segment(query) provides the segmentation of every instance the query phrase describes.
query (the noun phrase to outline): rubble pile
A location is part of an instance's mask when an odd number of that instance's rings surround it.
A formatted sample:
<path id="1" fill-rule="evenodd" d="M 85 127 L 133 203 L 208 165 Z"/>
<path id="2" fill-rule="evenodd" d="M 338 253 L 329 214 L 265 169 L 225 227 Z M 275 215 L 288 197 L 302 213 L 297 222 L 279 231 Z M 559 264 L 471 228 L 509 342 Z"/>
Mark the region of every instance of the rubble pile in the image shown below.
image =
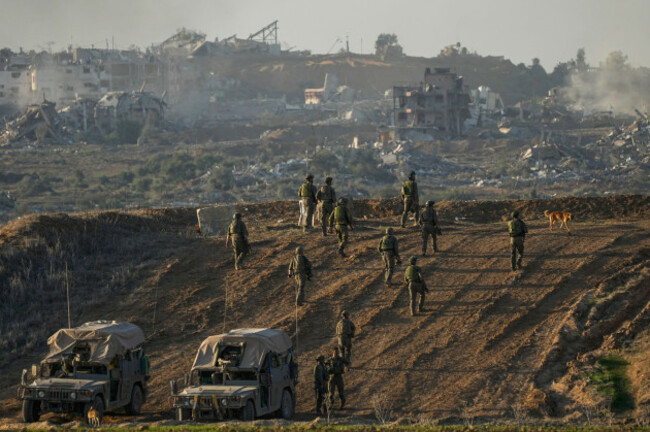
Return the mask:
<path id="1" fill-rule="evenodd" d="M 55 108 L 55 102 L 44 101 L 40 104 L 30 105 L 14 120 L 7 123 L 4 130 L 0 136 L 0 145 L 4 145 L 22 140 L 34 142 L 41 142 L 48 139 L 57 142 L 63 142 L 63 137 L 61 132 L 62 122 Z"/>
<path id="2" fill-rule="evenodd" d="M 160 126 L 164 116 L 165 102 L 161 99 L 149 93 L 139 92 L 109 92 L 98 100 L 87 98 L 77 100 L 57 111 L 55 103 L 46 100 L 39 104 L 30 105 L 15 119 L 6 123 L 4 130 L 0 132 L 0 145 L 6 145 L 18 142 L 35 143 L 41 144 L 48 143 L 64 144 L 73 142 L 75 135 L 80 132 L 87 132 L 93 128 L 102 133 L 108 133 L 114 130 L 118 121 L 124 119 L 147 125 Z"/>

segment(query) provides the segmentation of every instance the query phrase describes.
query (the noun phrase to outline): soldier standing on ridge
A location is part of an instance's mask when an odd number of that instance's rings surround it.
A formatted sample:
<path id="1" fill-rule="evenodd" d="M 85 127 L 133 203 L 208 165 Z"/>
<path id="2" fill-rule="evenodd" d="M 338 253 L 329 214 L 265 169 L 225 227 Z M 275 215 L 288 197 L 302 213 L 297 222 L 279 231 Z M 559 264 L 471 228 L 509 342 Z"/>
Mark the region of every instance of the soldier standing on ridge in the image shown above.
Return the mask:
<path id="1" fill-rule="evenodd" d="M 325 363 L 325 358 L 323 355 L 319 355 L 316 359 L 317 363 L 314 368 L 313 372 L 314 376 L 314 386 L 316 397 L 316 415 L 322 416 L 326 413 L 327 407 L 323 405 L 325 395 L 327 394 L 328 381 L 329 377 Z M 325 412 L 321 409 L 324 408 Z"/>
<path id="2" fill-rule="evenodd" d="M 233 220 L 228 229 L 226 243 L 226 247 L 228 247 L 232 241 L 235 261 L 235 269 L 239 271 L 242 267 L 242 262 L 245 256 L 250 252 L 250 248 L 248 240 L 248 232 L 245 223 L 241 220 L 242 216 L 240 212 L 233 215 Z"/>
<path id="3" fill-rule="evenodd" d="M 420 267 L 416 265 L 417 261 L 417 257 L 413 256 L 409 259 L 410 265 L 407 267 L 404 278 L 406 283 L 407 283 L 410 297 L 410 312 L 412 316 L 416 315 L 416 298 L 419 294 L 418 312 L 424 312 L 425 293 L 428 292 L 428 289 L 422 275 Z"/>
<path id="4" fill-rule="evenodd" d="M 427 201 L 425 210 L 421 213 L 419 222 L 422 230 L 422 256 L 426 256 L 427 245 L 429 236 L 432 236 L 433 250 L 434 252 L 438 252 L 437 243 L 437 236 L 440 232 L 439 224 L 436 212 L 433 206 L 436 201 L 431 200 Z"/>
<path id="5" fill-rule="evenodd" d="M 289 266 L 288 273 L 288 278 L 294 277 L 296 285 L 296 303 L 298 306 L 302 306 L 304 297 L 304 288 L 307 280 L 311 280 L 312 272 L 312 267 L 310 261 L 304 256 L 302 247 L 298 246 L 296 249 L 296 254 L 292 259 Z"/>
<path id="6" fill-rule="evenodd" d="M 409 173 L 408 181 L 404 182 L 401 192 L 401 194 L 404 206 L 401 221 L 401 227 L 404 229 L 409 212 L 414 212 L 415 216 L 415 221 L 414 226 L 418 225 L 419 213 L 419 198 L 416 180 L 416 174 L 414 170 Z"/>
<path id="7" fill-rule="evenodd" d="M 386 235 L 379 241 L 379 251 L 382 256 L 384 265 L 385 281 L 385 285 L 388 286 L 392 285 L 392 278 L 396 261 L 401 264 L 401 261 L 399 255 L 398 243 L 397 239 L 393 235 L 393 229 L 389 227 L 386 230 Z"/>
<path id="8" fill-rule="evenodd" d="M 327 226 L 330 214 L 331 214 L 334 208 L 334 204 L 336 201 L 336 196 L 334 188 L 332 186 L 332 177 L 327 177 L 324 184 L 316 194 L 316 198 L 320 207 L 321 219 L 321 223 L 323 236 L 327 236 Z"/>
<path id="9" fill-rule="evenodd" d="M 522 269 L 522 261 L 524 250 L 524 244 L 525 236 L 528 231 L 527 226 L 519 217 L 519 211 L 513 211 L 511 215 L 512 219 L 508 222 L 511 250 L 511 263 L 512 271 L 516 272 L 517 268 Z M 517 260 L 517 252 L 519 256 Z"/>
<path id="10" fill-rule="evenodd" d="M 351 212 L 346 208 L 347 199 L 342 197 L 338 200 L 338 204 L 334 210 L 330 215 L 329 220 L 329 227 L 332 228 L 335 224 L 335 231 L 337 235 L 339 248 L 338 252 L 341 257 L 345 257 L 344 249 L 348 241 L 348 227 L 353 230 Z"/>
<path id="11" fill-rule="evenodd" d="M 313 216 L 315 211 L 316 203 L 316 195 L 317 191 L 313 183 L 314 176 L 312 174 L 308 174 L 305 179 L 306 180 L 300 188 L 299 191 L 299 196 L 301 199 L 306 212 L 306 219 L 303 226 L 303 232 L 307 232 L 309 228 L 313 226 Z"/>
<path id="12" fill-rule="evenodd" d="M 348 318 L 348 312 L 344 310 L 341 314 L 341 320 L 337 323 L 336 330 L 338 341 L 338 347 L 341 354 L 350 365 L 351 363 L 351 353 L 352 339 L 355 335 L 356 327 L 352 321 Z"/>
<path id="13" fill-rule="evenodd" d="M 333 408 L 334 402 L 334 394 L 336 389 L 338 389 L 338 393 L 341 400 L 340 410 L 344 408 L 346 400 L 344 390 L 344 383 L 343 376 L 346 366 L 349 366 L 347 360 L 339 355 L 339 351 L 337 347 L 334 347 L 332 351 L 332 356 L 326 363 L 329 376 L 328 386 L 329 400 L 329 406 Z"/>

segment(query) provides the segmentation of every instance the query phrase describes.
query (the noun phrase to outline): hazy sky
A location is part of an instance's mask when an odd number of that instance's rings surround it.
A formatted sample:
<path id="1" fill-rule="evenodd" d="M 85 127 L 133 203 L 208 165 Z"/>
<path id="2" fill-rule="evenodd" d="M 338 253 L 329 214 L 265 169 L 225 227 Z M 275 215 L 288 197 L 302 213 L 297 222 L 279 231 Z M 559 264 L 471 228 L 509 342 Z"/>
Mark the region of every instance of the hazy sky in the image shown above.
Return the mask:
<path id="1" fill-rule="evenodd" d="M 207 33 L 208 39 L 223 38 L 235 34 L 245 37 L 274 20 L 279 20 L 279 38 L 283 45 L 297 49 L 310 49 L 314 53 L 327 53 L 339 37 L 343 41 L 348 35 L 351 51 L 369 53 L 379 32 L 396 33 L 407 54 L 430 57 L 436 55 L 444 45 L 459 42 L 482 55 L 502 55 L 516 63 L 530 64 L 531 58 L 539 57 L 549 72 L 558 62 L 573 58 L 578 47 L 585 47 L 589 63 L 596 64 L 612 51 L 622 49 L 633 66 L 650 66 L 650 0 L 423 0 L 419 1 L 371 0 L 110 0 L 0 0 L 0 46 L 44 49 L 50 41 L 54 42 L 53 49 L 61 49 L 70 44 L 77 46 L 104 46 L 114 37 L 116 48 L 128 48 L 132 43 L 142 47 L 163 41 L 182 26 Z M 334 51 L 344 46 L 339 42 Z"/>

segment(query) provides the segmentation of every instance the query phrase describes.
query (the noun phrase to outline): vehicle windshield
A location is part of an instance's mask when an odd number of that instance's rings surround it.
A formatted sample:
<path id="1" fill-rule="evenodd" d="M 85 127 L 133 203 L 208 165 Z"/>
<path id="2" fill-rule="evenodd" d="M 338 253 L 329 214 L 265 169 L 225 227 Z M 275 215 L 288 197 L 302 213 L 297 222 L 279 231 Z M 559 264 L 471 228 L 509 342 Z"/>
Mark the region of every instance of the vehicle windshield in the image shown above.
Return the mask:
<path id="1" fill-rule="evenodd" d="M 191 375 L 190 384 L 195 385 L 256 385 L 258 380 L 257 373 L 253 370 L 228 370 L 222 371 L 215 369 L 208 370 L 194 370 Z"/>
<path id="2" fill-rule="evenodd" d="M 66 360 L 42 363 L 40 370 L 40 377 L 47 378 L 88 378 L 89 375 L 107 375 L 107 366 L 97 363 L 81 362 L 73 361 L 71 362 Z"/>

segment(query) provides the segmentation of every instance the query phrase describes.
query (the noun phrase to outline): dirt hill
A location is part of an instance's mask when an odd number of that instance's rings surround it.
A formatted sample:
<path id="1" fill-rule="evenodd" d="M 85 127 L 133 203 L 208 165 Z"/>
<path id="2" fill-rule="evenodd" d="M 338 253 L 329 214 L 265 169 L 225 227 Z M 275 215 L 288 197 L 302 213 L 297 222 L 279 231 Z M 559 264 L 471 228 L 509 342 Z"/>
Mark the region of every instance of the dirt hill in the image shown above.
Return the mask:
<path id="1" fill-rule="evenodd" d="M 21 370 L 43 355 L 47 336 L 65 325 L 65 267 L 71 284 L 74 324 L 102 318 L 133 321 L 144 329 L 153 368 L 147 412 L 138 420 L 151 421 L 171 416 L 167 382 L 188 370 L 199 344 L 206 336 L 239 327 L 273 327 L 287 330 L 297 343 L 301 370 L 298 405 L 299 418 L 308 419 L 313 406 L 310 370 L 318 353 L 326 354 L 335 341 L 333 334 L 340 311 L 347 308 L 359 328 L 353 350 L 353 369 L 345 376 L 350 409 L 336 415 L 371 417 L 378 403 L 388 404 L 400 417 L 462 420 L 471 417 L 497 420 L 515 416 L 552 417 L 581 422 L 611 405 L 589 377 L 601 368 L 601 360 L 613 354 L 625 357 L 630 385 L 624 390 L 635 403 L 614 413 L 623 419 L 648 415 L 650 367 L 642 349 L 650 339 L 650 198 L 645 196 L 490 202 L 443 202 L 436 205 L 444 223 L 439 253 L 419 260 L 430 288 L 424 314 L 409 317 L 405 286 L 384 287 L 381 262 L 376 249 L 384 228 L 397 223 L 398 203 L 390 200 L 354 201 L 354 212 L 359 220 L 352 234 L 347 259 L 338 258 L 334 236 L 324 238 L 317 232 L 303 234 L 295 225 L 295 202 L 278 202 L 237 206 L 250 226 L 253 253 L 243 270 L 235 273 L 231 254 L 222 237 L 205 238 L 194 232 L 195 208 L 77 214 L 35 215 L 9 224 L 0 230 L 1 348 L 0 405 L 5 425 L 19 419 L 19 403 L 13 398 Z M 520 209 L 530 226 L 523 272 L 509 272 L 509 253 L 503 220 L 511 209 Z M 303 245 L 314 266 L 314 279 L 307 287 L 306 304 L 298 310 L 297 335 L 292 284 L 285 271 L 296 245 Z M 571 237 L 556 229 L 550 233 L 543 209 L 574 211 Z M 403 258 L 420 253 L 420 236 L 414 228 L 396 229 Z M 128 417 L 106 417 L 106 422 L 123 422 Z M 400 280 L 404 266 L 398 268 L 396 281 Z"/>

